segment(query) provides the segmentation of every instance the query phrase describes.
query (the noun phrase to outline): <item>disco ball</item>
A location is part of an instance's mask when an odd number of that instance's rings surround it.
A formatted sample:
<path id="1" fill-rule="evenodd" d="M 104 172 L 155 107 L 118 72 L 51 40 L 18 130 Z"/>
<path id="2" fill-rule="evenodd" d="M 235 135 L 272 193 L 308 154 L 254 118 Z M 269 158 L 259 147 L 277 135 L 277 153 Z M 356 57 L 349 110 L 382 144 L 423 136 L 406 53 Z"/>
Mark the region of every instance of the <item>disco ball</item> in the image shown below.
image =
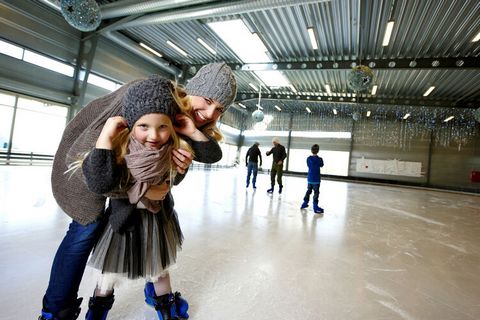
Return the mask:
<path id="1" fill-rule="evenodd" d="M 66 21 L 73 27 L 81 31 L 85 32 L 94 31 L 100 24 L 101 20 L 101 16 L 99 7 L 95 0 L 61 0 L 60 5 L 62 14 Z"/>
<path id="2" fill-rule="evenodd" d="M 374 75 L 372 71 L 368 66 L 360 65 L 353 68 L 352 69 L 348 77 L 348 84 L 353 90 L 358 91 L 363 91 L 368 89 L 372 84 L 374 79 Z"/>
<path id="3" fill-rule="evenodd" d="M 357 121 L 361 119 L 361 114 L 358 112 L 354 112 L 352 116 L 353 120 Z"/>
<path id="4" fill-rule="evenodd" d="M 252 113 L 252 117 L 255 122 L 259 122 L 263 121 L 264 117 L 264 113 L 260 110 L 256 110 Z"/>
<path id="5" fill-rule="evenodd" d="M 478 122 L 480 122 L 480 108 L 477 108 L 474 114 L 475 120 Z"/>

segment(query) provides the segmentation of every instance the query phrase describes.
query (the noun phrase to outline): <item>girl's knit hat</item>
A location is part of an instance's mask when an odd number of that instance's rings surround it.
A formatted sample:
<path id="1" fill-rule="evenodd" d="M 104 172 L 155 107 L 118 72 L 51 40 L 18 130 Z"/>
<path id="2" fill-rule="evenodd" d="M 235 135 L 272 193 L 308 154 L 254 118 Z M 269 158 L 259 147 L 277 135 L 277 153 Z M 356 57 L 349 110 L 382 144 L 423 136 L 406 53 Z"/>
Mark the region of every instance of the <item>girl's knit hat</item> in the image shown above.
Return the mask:
<path id="1" fill-rule="evenodd" d="M 202 67 L 191 80 L 187 83 L 186 88 L 188 95 L 206 97 L 218 101 L 226 110 L 235 99 L 237 90 L 237 84 L 231 68 L 226 63 L 210 63 Z"/>
<path id="2" fill-rule="evenodd" d="M 161 113 L 166 115 L 174 121 L 176 116 L 179 111 L 179 108 L 172 94 L 173 88 L 172 82 L 157 75 L 153 75 L 148 78 L 137 82 L 130 86 L 123 98 L 122 103 L 122 116 L 127 119 L 128 126 L 131 130 L 137 120 L 144 115 L 151 113 Z"/>

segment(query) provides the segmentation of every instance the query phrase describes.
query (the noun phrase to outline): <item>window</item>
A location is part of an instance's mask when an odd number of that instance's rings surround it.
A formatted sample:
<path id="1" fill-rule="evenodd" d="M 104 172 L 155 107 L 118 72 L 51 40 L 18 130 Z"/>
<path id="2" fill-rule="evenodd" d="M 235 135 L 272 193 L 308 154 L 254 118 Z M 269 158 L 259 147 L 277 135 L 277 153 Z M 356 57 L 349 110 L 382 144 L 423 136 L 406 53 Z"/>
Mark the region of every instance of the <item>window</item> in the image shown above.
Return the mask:
<path id="1" fill-rule="evenodd" d="M 21 60 L 23 56 L 23 50 L 22 48 L 7 42 L 0 40 L 0 53 L 10 56 L 14 58 L 19 59 Z"/>
<path id="2" fill-rule="evenodd" d="M 41 67 L 46 68 L 52 71 L 66 75 L 73 78 L 74 71 L 74 67 L 67 63 L 61 62 L 41 54 L 36 53 L 5 41 L 0 40 L 0 53 L 4 54 L 23 61 L 34 64 Z"/>
<path id="3" fill-rule="evenodd" d="M 56 151 L 65 127 L 68 109 L 62 106 L 50 104 L 35 100 L 24 98 L 19 98 L 18 103 L 12 142 L 12 152 L 31 152 L 39 154 L 48 154 L 53 155 Z"/>
<path id="4" fill-rule="evenodd" d="M 105 89 L 110 91 L 114 91 L 122 86 L 122 85 L 112 81 L 94 74 L 90 73 L 87 81 L 88 83 Z M 81 76 L 82 80 L 83 79 L 85 75 L 85 71 L 82 71 Z"/>
<path id="5" fill-rule="evenodd" d="M 41 67 L 46 68 L 52 71 L 66 75 L 72 78 L 74 73 L 74 68 L 69 65 L 55 60 L 50 58 L 43 55 L 38 54 L 28 50 L 25 50 L 24 55 L 24 61 L 37 65 Z"/>
<path id="6" fill-rule="evenodd" d="M 220 146 L 222 150 L 222 155 L 223 153 L 222 159 L 217 163 L 218 165 L 227 166 L 232 166 L 235 164 L 237 153 L 237 147 L 238 146 L 225 143 L 220 143 Z"/>
<path id="7" fill-rule="evenodd" d="M 0 151 L 8 151 L 8 146 L 10 134 L 12 120 L 13 116 L 15 101 L 15 96 L 6 94 L 0 93 Z"/>

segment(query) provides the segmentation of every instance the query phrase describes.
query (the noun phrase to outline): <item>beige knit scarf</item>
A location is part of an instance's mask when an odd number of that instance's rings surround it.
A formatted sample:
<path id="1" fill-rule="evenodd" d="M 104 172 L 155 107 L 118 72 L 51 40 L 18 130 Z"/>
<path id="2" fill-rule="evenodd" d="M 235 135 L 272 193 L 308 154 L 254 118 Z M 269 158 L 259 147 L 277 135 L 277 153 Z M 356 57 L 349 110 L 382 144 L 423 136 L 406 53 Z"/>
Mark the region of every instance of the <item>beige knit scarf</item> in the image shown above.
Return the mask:
<path id="1" fill-rule="evenodd" d="M 156 201 L 145 198 L 144 196 L 150 186 L 159 184 L 165 181 L 169 176 L 171 165 L 171 158 L 172 144 L 166 144 L 159 149 L 151 149 L 147 148 L 131 136 L 129 143 L 129 153 L 125 157 L 126 164 L 133 179 L 133 186 L 127 190 L 130 203 L 135 204 L 140 201 L 150 212 L 157 213 L 161 208 L 160 201 Z"/>

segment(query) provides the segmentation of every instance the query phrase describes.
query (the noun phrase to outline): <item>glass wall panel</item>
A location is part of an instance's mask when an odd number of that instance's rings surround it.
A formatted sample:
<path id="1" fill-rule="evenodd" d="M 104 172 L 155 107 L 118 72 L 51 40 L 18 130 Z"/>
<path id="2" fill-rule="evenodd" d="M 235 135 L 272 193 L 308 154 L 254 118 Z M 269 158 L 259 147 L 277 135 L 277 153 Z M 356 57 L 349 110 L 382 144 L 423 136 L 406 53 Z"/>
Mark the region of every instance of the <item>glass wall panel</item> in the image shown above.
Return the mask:
<path id="1" fill-rule="evenodd" d="M 0 151 L 8 151 L 8 146 L 10 134 L 15 102 L 15 96 L 6 94 L 0 93 Z"/>
<path id="2" fill-rule="evenodd" d="M 235 164 L 237 153 L 237 146 L 235 145 L 224 143 L 220 143 L 220 146 L 222 150 L 223 155 L 221 160 L 217 163 L 215 164 L 219 165 L 228 166 L 232 166 Z"/>
<path id="3" fill-rule="evenodd" d="M 342 176 L 348 176 L 349 152 L 344 151 L 340 151 L 320 150 L 318 156 L 322 158 L 324 162 L 324 167 L 321 168 L 321 173 L 324 174 Z M 311 155 L 311 151 L 308 149 L 290 149 L 289 158 L 289 171 L 300 172 L 308 172 L 308 167 L 306 161 L 307 157 Z"/>
<path id="4" fill-rule="evenodd" d="M 24 98 L 19 98 L 12 143 L 12 152 L 31 152 L 41 154 L 48 154 L 53 155 L 58 147 L 65 126 L 68 109 L 62 106 L 49 104 L 40 101 Z"/>

